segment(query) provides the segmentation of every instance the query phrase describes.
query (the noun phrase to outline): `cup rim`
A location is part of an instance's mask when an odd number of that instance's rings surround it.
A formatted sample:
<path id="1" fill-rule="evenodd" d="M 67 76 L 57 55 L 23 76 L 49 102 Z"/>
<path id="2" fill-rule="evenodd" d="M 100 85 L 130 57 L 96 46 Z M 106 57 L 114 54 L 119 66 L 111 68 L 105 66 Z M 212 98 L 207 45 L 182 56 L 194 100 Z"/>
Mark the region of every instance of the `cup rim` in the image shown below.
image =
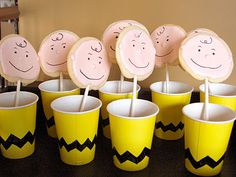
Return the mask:
<path id="1" fill-rule="evenodd" d="M 50 106 L 52 109 L 52 110 L 65 114 L 78 114 L 76 115 L 82 114 L 89 113 L 101 108 L 102 104 L 101 100 L 95 97 L 87 95 L 89 96 L 87 97 L 94 99 L 92 100 L 98 101 L 99 105 L 96 107 L 92 109 L 85 111 L 78 112 L 76 111 L 77 112 L 73 111 L 74 112 L 70 111 L 63 111 L 59 109 L 58 110 L 55 106 L 56 102 L 60 101 L 64 99 L 66 99 L 70 97 L 82 97 L 85 95 L 68 95 L 70 96 L 66 96 L 60 97 L 56 99 L 51 102 Z"/>
<path id="2" fill-rule="evenodd" d="M 235 112 L 231 109 L 225 106 L 224 106 L 217 104 L 209 103 L 209 105 L 215 105 L 219 107 L 224 107 L 224 109 L 226 109 L 232 113 L 233 114 L 234 114 L 233 118 L 229 119 L 230 120 L 219 121 L 205 120 L 193 118 L 194 117 L 189 116 L 189 112 L 188 114 L 186 110 L 189 106 L 200 105 L 200 104 L 202 105 L 205 103 L 199 102 L 195 103 L 192 103 L 187 105 L 183 107 L 182 111 L 185 116 L 192 120 L 203 123 L 210 124 L 223 124 L 232 122 L 236 120 L 236 112 Z"/>
<path id="3" fill-rule="evenodd" d="M 161 81 L 153 83 L 150 85 L 150 90 L 153 92 L 165 95 L 173 95 L 171 96 L 183 95 L 192 93 L 194 91 L 194 87 L 185 83 L 176 81 L 168 81 L 171 83 L 175 83 L 184 85 L 192 89 L 190 89 L 190 90 L 186 92 L 174 93 L 167 93 L 155 90 L 154 87 L 155 85 L 161 83 L 166 82 L 164 81 Z"/>
<path id="4" fill-rule="evenodd" d="M 76 87 L 75 89 L 63 91 L 51 91 L 43 88 L 43 85 L 49 83 L 50 82 L 54 82 L 60 80 L 58 79 L 54 79 L 50 80 L 44 81 L 38 85 L 39 90 L 42 91 L 49 93 L 63 93 L 72 92 L 80 89 L 78 88 L 80 87 Z M 64 79 L 62 80 L 67 80 L 72 82 L 73 83 L 71 79 Z"/>
<path id="5" fill-rule="evenodd" d="M 113 92 L 108 92 L 101 89 L 103 88 L 102 86 L 99 90 L 99 92 L 104 93 L 102 94 L 115 95 L 113 94 L 118 95 L 123 95 L 132 94 L 132 90 L 131 92 L 127 92 L 123 93 L 125 92 L 121 93 Z M 112 81 L 107 81 L 103 86 L 107 83 L 111 83 L 114 82 L 115 83 L 120 81 L 118 80 L 114 80 Z M 138 90 L 137 88 L 137 92 L 139 92 L 141 88 L 141 86 L 137 84 Z M 129 81 L 124 81 L 122 82 L 129 83 L 133 83 Z"/>
<path id="6" fill-rule="evenodd" d="M 28 107 L 38 102 L 39 98 L 38 95 L 35 94 L 35 93 L 24 91 L 20 91 L 20 93 L 26 94 L 30 95 L 34 97 L 34 101 L 28 104 L 23 105 L 19 106 L 4 107 L 0 106 L 0 109 L 3 110 L 7 110 L 20 109 L 26 107 Z M 15 91 L 12 91 L 8 92 L 0 93 L 0 95 L 9 95 L 17 92 Z"/>
<path id="7" fill-rule="evenodd" d="M 122 100 L 133 100 L 131 99 L 121 99 L 113 101 L 112 102 L 108 104 L 106 108 L 108 112 L 108 113 L 112 115 L 123 119 L 132 120 L 138 120 L 145 119 L 155 116 L 159 113 L 159 107 L 157 105 L 150 101 L 142 99 L 137 99 L 134 101 L 138 101 L 145 102 L 155 107 L 156 109 L 155 113 L 145 116 L 131 116 L 133 117 L 129 116 L 124 116 L 117 114 L 112 113 L 108 110 L 112 109 L 110 108 L 112 104 L 116 104 L 116 102 L 118 102 Z"/>
<path id="8" fill-rule="evenodd" d="M 223 98 L 235 98 L 236 96 L 236 94 L 232 95 L 222 95 L 209 93 L 209 95 L 214 96 L 220 97 Z M 236 86 L 228 84 L 220 83 L 209 83 L 212 85 L 229 86 L 235 88 L 236 91 Z M 203 91 L 203 86 L 206 87 L 204 85 L 206 84 L 201 84 L 199 87 L 200 92 L 205 93 L 204 89 Z"/>

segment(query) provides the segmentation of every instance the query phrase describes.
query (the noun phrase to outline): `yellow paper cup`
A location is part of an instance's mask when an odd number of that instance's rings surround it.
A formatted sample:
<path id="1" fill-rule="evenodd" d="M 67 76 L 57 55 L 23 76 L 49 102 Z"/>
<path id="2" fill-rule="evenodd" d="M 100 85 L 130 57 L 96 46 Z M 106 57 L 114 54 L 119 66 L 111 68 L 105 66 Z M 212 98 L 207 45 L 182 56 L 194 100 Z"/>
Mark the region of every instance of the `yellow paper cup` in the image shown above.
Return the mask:
<path id="1" fill-rule="evenodd" d="M 201 119 L 201 115 L 203 111 L 204 103 L 194 103 L 188 105 L 183 108 L 184 119 L 185 123 L 185 166 L 187 170 L 194 174 L 201 176 L 213 176 L 219 174 L 221 171 L 224 159 L 231 133 L 234 121 L 236 116 L 235 112 L 227 107 L 215 104 L 209 103 L 208 108 L 209 113 L 209 117 L 208 121 Z"/>
<path id="2" fill-rule="evenodd" d="M 151 102 L 144 100 L 139 99 L 135 100 L 135 105 L 134 110 L 135 113 L 133 117 L 130 117 L 129 114 L 130 109 L 131 99 L 122 99 L 111 102 L 107 107 L 109 114 L 110 123 L 111 137 L 113 156 L 113 161 L 115 166 L 123 170 L 130 171 L 137 171 L 146 168 L 149 162 L 150 153 L 152 142 L 156 117 L 159 110 L 157 106 Z"/>
<path id="3" fill-rule="evenodd" d="M 0 127 L 1 151 L 3 156 L 7 158 L 13 159 L 17 159 L 24 158 L 31 155 L 35 149 L 35 139 L 36 117 L 36 113 L 38 97 L 37 95 L 29 92 L 20 91 L 19 96 L 19 106 L 14 106 L 16 92 L 8 92 L 0 94 Z"/>
<path id="4" fill-rule="evenodd" d="M 58 79 L 56 80 L 52 80 L 46 81 L 40 84 L 38 87 L 40 89 L 43 107 L 44 112 L 46 119 L 46 123 L 47 131 L 49 136 L 55 138 L 57 137 L 55 127 L 55 123 L 53 115 L 53 112 L 50 106 L 51 102 L 57 98 L 64 96 L 71 95 L 76 95 L 80 94 L 80 90 L 79 89 L 71 80 L 65 79 L 63 81 L 63 91 L 59 91 L 59 81 Z"/>
<path id="5" fill-rule="evenodd" d="M 72 165 L 82 165 L 86 164 L 90 162 L 94 159 L 95 153 L 97 134 L 100 108 L 102 104 L 100 100 L 94 97 L 87 96 L 84 110 L 82 113 L 78 111 L 83 97 L 82 95 L 75 95 L 71 96 L 67 96 L 59 98 L 55 100 L 51 103 L 51 107 L 52 107 L 55 120 L 56 129 L 57 133 L 61 159 L 64 163 Z"/>
<path id="6" fill-rule="evenodd" d="M 227 84 L 219 83 L 212 83 L 210 84 L 209 85 L 209 102 L 221 105 L 228 107 L 233 110 L 236 111 L 236 86 L 231 85 Z M 203 102 L 204 102 L 205 96 L 205 84 L 201 84 L 199 88 L 200 90 L 200 101 Z"/>
<path id="7" fill-rule="evenodd" d="M 109 103 L 116 100 L 121 99 L 132 98 L 133 82 L 125 81 L 123 81 L 122 89 L 120 93 L 118 93 L 118 89 L 119 87 L 120 81 L 109 81 L 105 83 L 104 86 L 99 89 L 99 98 L 100 98 L 102 102 L 101 113 L 102 120 L 103 134 L 106 138 L 110 138 L 110 133 L 109 116 L 106 108 Z M 140 87 L 141 86 L 137 85 L 137 92 L 136 96 L 138 97 L 138 93 L 140 89 Z"/>
<path id="8" fill-rule="evenodd" d="M 155 135 L 159 138 L 166 140 L 175 140 L 179 139 L 183 137 L 183 132 L 184 124 L 182 120 L 183 115 L 182 114 L 182 108 L 186 105 L 190 103 L 192 91 L 193 91 L 193 87 L 183 83 L 171 81 L 169 83 L 169 92 L 167 93 L 164 92 L 164 88 L 165 82 L 158 82 L 154 83 L 150 86 L 152 98 L 152 102 L 159 106 L 160 111 L 158 115 L 157 116 L 155 127 Z"/>

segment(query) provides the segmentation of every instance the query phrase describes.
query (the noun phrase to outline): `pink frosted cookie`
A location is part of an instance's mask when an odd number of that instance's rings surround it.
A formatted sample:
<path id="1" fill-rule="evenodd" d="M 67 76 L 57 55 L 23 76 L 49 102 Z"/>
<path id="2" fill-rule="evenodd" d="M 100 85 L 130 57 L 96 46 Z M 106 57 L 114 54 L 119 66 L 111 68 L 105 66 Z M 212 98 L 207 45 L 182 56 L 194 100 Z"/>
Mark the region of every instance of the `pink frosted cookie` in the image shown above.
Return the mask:
<path id="1" fill-rule="evenodd" d="M 19 35 L 13 34 L 12 34 L 3 38 L 0 43 L 0 69 L 1 75 L 9 81 L 11 82 L 15 82 L 19 80 L 24 84 L 28 84 L 33 82 L 38 78 L 40 71 L 40 67 L 38 55 L 32 45 L 24 38 Z"/>
<path id="2" fill-rule="evenodd" d="M 68 57 L 68 71 L 71 78 L 74 83 L 81 88 L 86 88 L 89 84 L 89 88 L 95 90 L 99 89 L 106 81 L 108 78 L 110 70 L 111 64 L 107 56 L 106 50 L 105 49 L 102 43 L 98 39 L 90 37 L 85 37 L 77 41 L 70 51 Z"/>
<path id="3" fill-rule="evenodd" d="M 161 67 L 166 64 L 171 65 L 177 65 L 179 64 L 178 57 L 178 53 L 180 45 L 184 38 L 185 38 L 186 34 L 185 30 L 181 27 L 179 26 L 168 24 L 169 25 L 164 25 L 159 27 L 152 32 L 151 37 L 153 41 L 154 45 L 154 46 L 156 49 L 156 67 L 160 68 Z"/>
<path id="4" fill-rule="evenodd" d="M 53 77 L 57 77 L 59 76 L 61 71 L 64 74 L 68 73 L 67 72 L 67 56 L 72 46 L 79 38 L 75 33 L 69 31 L 63 30 L 60 30 L 53 32 L 46 36 L 42 42 L 39 50 L 38 55 L 39 55 L 42 69 L 46 75 Z"/>
<path id="5" fill-rule="evenodd" d="M 116 49 L 117 62 L 120 68 L 123 75 L 128 78 L 134 78 L 135 75 L 139 81 L 146 79 L 153 71 L 155 64 L 155 49 L 149 34 L 144 30 L 136 26 L 132 26 L 124 29 L 121 33 L 119 37 L 117 42 Z"/>
<path id="6" fill-rule="evenodd" d="M 122 20 L 115 22 L 109 25 L 106 29 L 103 34 L 102 41 L 108 53 L 109 59 L 110 59 L 112 63 L 116 63 L 116 57 L 115 53 L 116 49 L 116 44 L 118 37 L 122 30 L 129 26 L 133 26 L 134 25 L 138 26 L 143 29 L 147 31 L 148 32 L 146 28 L 143 25 L 136 21 L 132 20 Z"/>
<path id="7" fill-rule="evenodd" d="M 232 54 L 228 46 L 222 39 L 217 36 L 213 34 L 207 33 L 196 33 L 198 34 L 188 36 L 182 43 L 180 49 L 179 56 L 180 62 L 183 68 L 188 72 L 195 78 L 199 80 L 207 79 L 212 82 L 221 82 L 228 78 L 232 71 L 233 67 L 233 61 Z"/>

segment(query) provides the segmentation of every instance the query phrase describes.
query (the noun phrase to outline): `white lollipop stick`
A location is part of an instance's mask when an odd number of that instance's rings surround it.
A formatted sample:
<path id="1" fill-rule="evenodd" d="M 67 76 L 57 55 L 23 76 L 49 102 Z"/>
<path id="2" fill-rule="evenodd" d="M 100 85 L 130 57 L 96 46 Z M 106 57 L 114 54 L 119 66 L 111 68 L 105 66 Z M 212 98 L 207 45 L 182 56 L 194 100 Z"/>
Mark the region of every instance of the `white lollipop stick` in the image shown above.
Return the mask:
<path id="1" fill-rule="evenodd" d="M 19 105 L 19 100 L 20 92 L 21 82 L 19 79 L 17 82 L 17 87 L 15 97 L 15 107 Z"/>
<path id="2" fill-rule="evenodd" d="M 89 91 L 89 85 L 88 85 L 85 90 L 84 95 L 82 99 L 82 101 L 80 105 L 79 111 L 82 112 L 84 110 L 85 102 L 86 104 L 86 99 L 88 95 Z"/>
<path id="3" fill-rule="evenodd" d="M 208 84 L 208 80 L 209 79 L 205 78 L 205 100 L 203 110 L 204 108 L 203 113 L 203 118 L 204 120 L 208 120 L 209 118 L 208 111 L 209 99 L 209 95 L 208 86 L 209 88 Z"/>
<path id="4" fill-rule="evenodd" d="M 118 88 L 118 93 L 121 93 L 123 88 L 124 77 L 122 73 L 121 72 L 120 79 L 120 80 Z"/>
<path id="5" fill-rule="evenodd" d="M 59 91 L 63 91 L 64 87 L 63 89 L 63 73 L 61 71 L 60 73 L 59 86 Z"/>
<path id="6" fill-rule="evenodd" d="M 136 94 L 137 90 L 136 92 L 137 86 L 137 77 L 135 74 L 133 82 L 133 90 L 132 95 L 133 93 L 132 97 L 130 111 L 130 117 L 133 117 L 134 116 L 135 102 L 136 98 Z"/>
<path id="7" fill-rule="evenodd" d="M 169 92 L 169 75 L 168 64 L 165 64 L 166 78 L 165 87 L 164 91 L 167 93 Z"/>

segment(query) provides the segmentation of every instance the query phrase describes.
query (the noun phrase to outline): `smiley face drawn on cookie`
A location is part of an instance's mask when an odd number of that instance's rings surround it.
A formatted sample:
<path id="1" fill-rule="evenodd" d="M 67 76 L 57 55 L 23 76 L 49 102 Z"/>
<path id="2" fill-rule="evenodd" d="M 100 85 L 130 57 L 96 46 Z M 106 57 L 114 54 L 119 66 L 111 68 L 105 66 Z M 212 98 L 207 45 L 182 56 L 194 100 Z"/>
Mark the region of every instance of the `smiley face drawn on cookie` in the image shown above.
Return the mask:
<path id="1" fill-rule="evenodd" d="M 154 46 L 156 49 L 156 67 L 160 68 L 161 67 L 166 64 L 171 65 L 178 65 L 178 51 L 181 43 L 185 37 L 186 35 L 186 31 L 185 33 L 184 29 L 179 26 L 173 25 L 164 25 L 157 28 L 152 32 L 151 37 L 153 41 L 154 45 Z"/>
<path id="2" fill-rule="evenodd" d="M 209 81 L 214 82 L 219 82 L 223 81 L 228 78 L 232 71 L 233 67 L 233 61 L 232 54 L 229 48 L 225 42 L 220 38 L 214 34 L 206 33 L 197 33 L 186 38 L 183 42 L 180 49 L 180 61 L 183 68 L 187 71 L 195 78 L 201 80 L 208 78 Z"/>
<path id="3" fill-rule="evenodd" d="M 67 56 L 72 46 L 79 38 L 75 33 L 69 31 L 63 30 L 58 30 L 46 36 L 42 42 L 38 53 L 40 58 L 42 68 L 45 74 L 46 74 L 52 77 L 55 77 L 59 76 L 60 72 L 64 73 L 65 75 L 67 72 Z"/>
<path id="4" fill-rule="evenodd" d="M 1 40 L 0 47 L 0 51 L 1 55 L 0 60 L 1 68 L 0 66 L 1 75 L 3 75 L 8 81 L 15 82 L 18 80 L 26 84 L 30 83 L 36 80 L 39 74 L 40 70 L 39 58 L 35 50 L 31 44 L 24 38 L 19 35 L 9 35 L 5 37 Z"/>
<path id="5" fill-rule="evenodd" d="M 130 26 L 132 27 L 127 27 L 120 35 L 119 40 L 118 38 L 116 49 L 117 61 L 123 75 L 128 78 L 132 78 L 136 75 L 138 80 L 143 80 L 149 76 L 152 72 L 154 68 L 155 64 L 155 49 L 149 34 L 144 30 L 136 26 Z"/>
<path id="6" fill-rule="evenodd" d="M 115 55 L 116 49 L 116 43 L 120 33 L 121 33 L 122 29 L 123 30 L 127 27 L 136 25 L 143 29 L 147 30 L 143 25 L 136 21 L 132 20 L 122 20 L 115 22 L 108 26 L 104 32 L 103 34 L 102 41 L 108 53 L 109 59 L 110 59 L 112 63 L 116 63 L 116 53 Z"/>
<path id="7" fill-rule="evenodd" d="M 106 50 L 105 49 L 102 43 L 98 39 L 89 37 L 87 37 L 79 40 L 73 47 L 70 52 L 68 56 L 68 68 L 69 74 L 73 81 L 75 83 L 81 88 L 86 88 L 89 84 L 90 88 L 95 90 L 98 89 L 105 83 L 108 78 L 110 70 L 111 64 L 107 56 Z"/>

